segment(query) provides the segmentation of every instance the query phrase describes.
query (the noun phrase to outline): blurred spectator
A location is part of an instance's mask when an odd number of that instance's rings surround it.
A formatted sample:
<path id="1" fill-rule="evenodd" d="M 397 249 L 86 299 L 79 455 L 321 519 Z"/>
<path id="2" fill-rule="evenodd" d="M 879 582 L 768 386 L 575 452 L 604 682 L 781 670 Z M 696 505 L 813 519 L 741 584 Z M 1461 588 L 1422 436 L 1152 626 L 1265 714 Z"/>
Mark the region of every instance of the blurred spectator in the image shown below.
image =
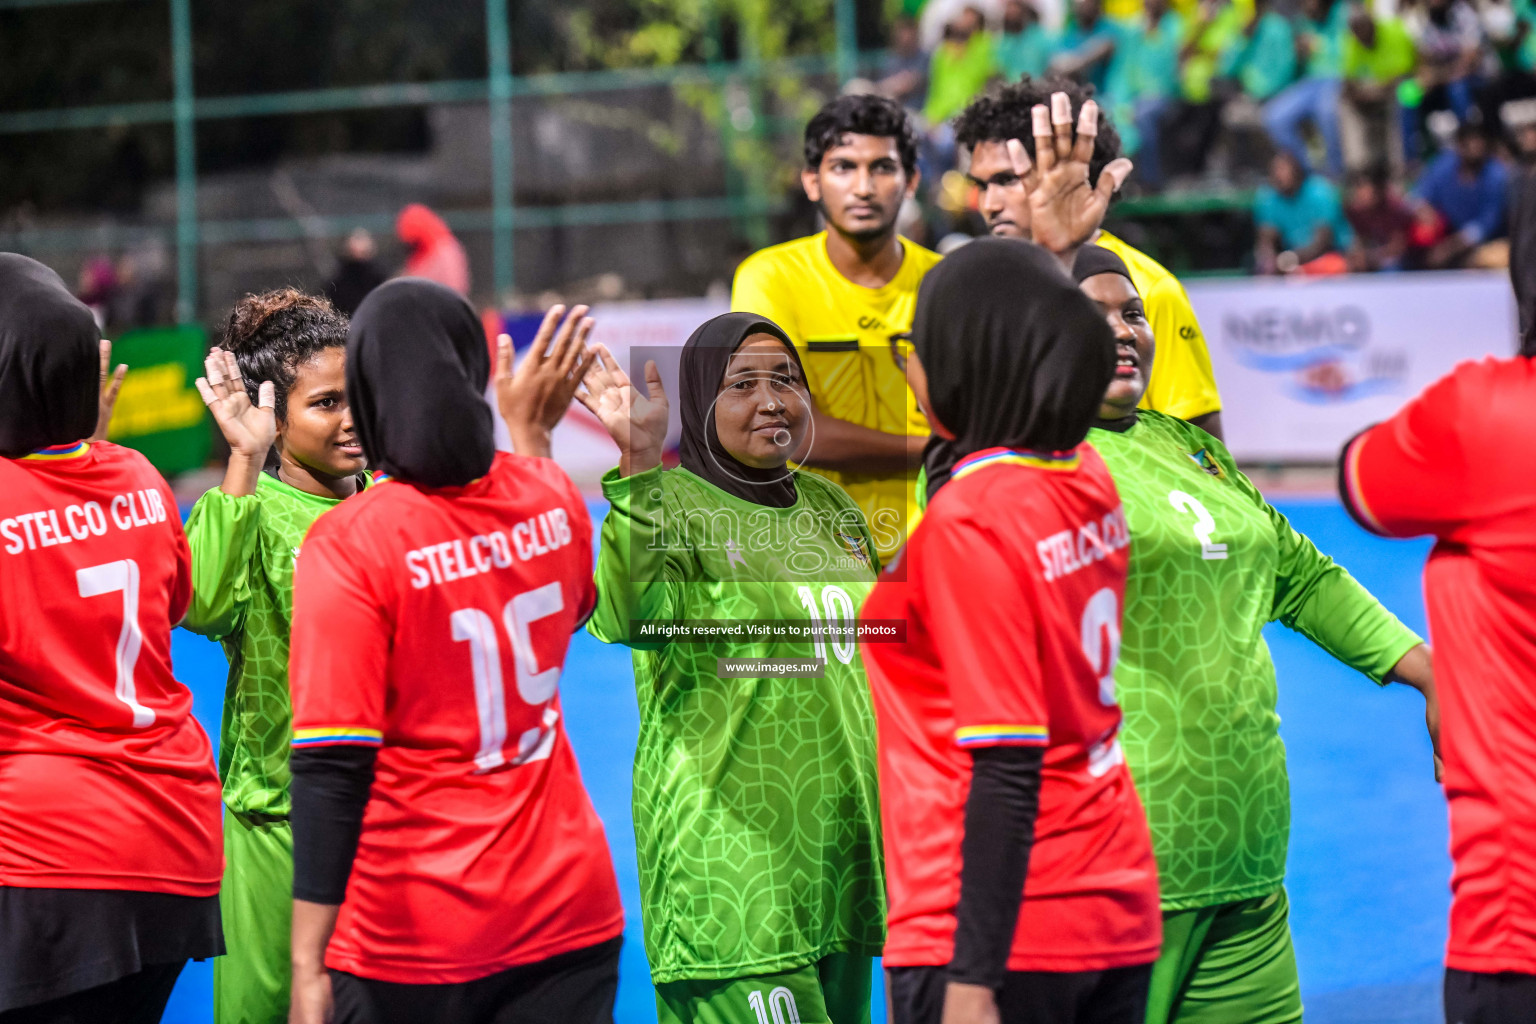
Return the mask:
<path id="1" fill-rule="evenodd" d="M 876 88 L 882 94 L 900 103 L 911 112 L 921 111 L 926 97 L 930 56 L 921 49 L 917 21 L 910 16 L 902 15 L 896 18 L 892 26 L 889 49 L 882 65 Z"/>
<path id="2" fill-rule="evenodd" d="M 1274 143 L 1294 155 L 1304 168 L 1311 170 L 1307 146 L 1301 132 L 1302 125 L 1309 122 L 1323 140 L 1327 173 L 1336 180 L 1343 175 L 1344 163 L 1340 141 L 1338 114 L 1342 79 L 1344 38 L 1348 31 L 1348 5 L 1342 0 L 1306 0 L 1298 38 L 1298 53 L 1305 61 L 1303 77 L 1285 88 L 1267 103 L 1264 110 L 1265 125 Z"/>
<path id="3" fill-rule="evenodd" d="M 944 38 L 931 57 L 928 91 L 923 113 L 930 125 L 939 126 L 960 112 L 971 99 L 982 91 L 997 69 L 990 35 L 984 31 L 984 19 L 981 11 L 974 7 L 965 7 L 945 28 Z M 949 153 L 954 152 L 952 143 L 946 148 Z"/>
<path id="4" fill-rule="evenodd" d="M 1225 98 L 1225 88 L 1218 88 L 1218 74 L 1223 54 L 1242 33 L 1252 11 L 1252 5 L 1218 0 L 1199 0 L 1186 31 L 1186 41 L 1180 56 L 1182 102 L 1175 115 L 1165 123 L 1163 154 L 1173 165 L 1167 173 L 1203 173 L 1221 127 L 1221 116 Z"/>
<path id="5" fill-rule="evenodd" d="M 1024 0 L 1007 0 L 1004 9 L 1002 28 L 995 45 L 996 60 L 999 70 L 1007 81 L 1016 81 L 1023 73 L 1037 78 L 1044 74 L 1057 41 L 1054 34 L 1041 25 L 1039 13 L 1033 4 Z"/>
<path id="6" fill-rule="evenodd" d="M 1110 105 L 1124 90 L 1125 52 L 1136 31 L 1133 25 L 1115 22 L 1104 15 L 1102 0 L 1074 0 L 1072 22 L 1060 37 L 1060 50 L 1050 63 L 1050 72 L 1074 77 L 1094 86 L 1100 105 Z"/>
<path id="7" fill-rule="evenodd" d="M 87 260 L 81 267 L 77 285 L 77 298 L 91 309 L 99 329 L 104 329 L 118 286 L 117 274 L 110 260 L 102 255 Z"/>
<path id="8" fill-rule="evenodd" d="M 1478 102 L 1485 128 L 1500 135 L 1518 155 L 1530 147 L 1521 144 L 1521 136 L 1526 128 L 1536 124 L 1536 35 L 1532 22 L 1536 15 L 1528 0 L 1486 0 L 1479 8 L 1484 34 L 1492 53 L 1490 64 L 1494 76 L 1479 93 Z"/>
<path id="9" fill-rule="evenodd" d="M 464 249 L 447 225 L 438 215 L 422 204 L 411 204 L 404 207 L 397 218 L 396 229 L 397 237 L 410 251 L 401 275 L 428 278 L 467 296 L 470 285 L 469 267 Z"/>
<path id="10" fill-rule="evenodd" d="M 1479 87 L 1484 38 L 1481 21 L 1476 11 L 1467 0 L 1420 0 L 1405 8 L 1404 20 L 1414 40 L 1418 61 L 1414 84 L 1408 92 L 1415 101 L 1404 113 L 1404 140 L 1410 158 L 1417 160 L 1429 150 L 1424 134 L 1429 115 L 1436 110 L 1449 110 L 1458 122 L 1465 121 L 1472 105 L 1474 88 Z"/>
<path id="11" fill-rule="evenodd" d="M 367 294 L 386 280 L 386 276 L 376 262 L 376 246 L 373 236 L 364 228 L 356 228 L 348 235 L 339 254 L 336 273 L 325 289 L 326 296 L 336 308 L 350 317 Z"/>
<path id="12" fill-rule="evenodd" d="M 1347 249 L 1353 241 L 1353 233 L 1343 211 L 1337 188 L 1323 177 L 1306 172 L 1293 155 L 1282 150 L 1272 158 L 1268 182 L 1256 191 L 1254 217 L 1257 230 L 1256 265 L 1261 274 L 1289 273 L 1322 256 Z"/>
<path id="13" fill-rule="evenodd" d="M 1405 268 L 1414 220 L 1413 213 L 1404 201 L 1394 193 L 1389 169 L 1383 163 L 1366 171 L 1352 173 L 1345 213 L 1354 234 L 1354 243 L 1348 252 L 1350 268 L 1356 271 L 1400 270 Z"/>
<path id="14" fill-rule="evenodd" d="M 1415 68 L 1415 45 L 1402 21 L 1391 16 L 1373 17 L 1362 4 L 1353 4 L 1348 16 L 1349 34 L 1344 38 L 1342 56 L 1344 83 L 1339 113 L 1342 150 L 1348 170 L 1362 170 L 1385 159 L 1396 174 L 1400 174 L 1405 161 L 1396 94 L 1399 86 Z"/>
<path id="15" fill-rule="evenodd" d="M 1223 56 L 1243 32 L 1253 9 L 1252 2 L 1239 3 L 1222 0 L 1200 0 L 1194 4 L 1185 47 L 1181 55 L 1181 81 L 1184 97 L 1194 105 L 1208 104 L 1214 99 L 1212 85 L 1220 70 Z M 1191 7 L 1187 2 L 1180 5 L 1181 9 Z"/>
<path id="16" fill-rule="evenodd" d="M 1413 191 L 1411 202 L 1423 212 L 1432 211 L 1444 224 L 1446 233 L 1425 254 L 1424 265 L 1431 269 L 1463 266 L 1470 262 L 1486 262 L 1477 252 L 1478 248 L 1504 235 L 1510 176 L 1504 163 L 1492 155 L 1490 141 L 1480 125 L 1465 122 L 1457 129 L 1454 150 L 1443 153 L 1431 164 Z"/>
<path id="17" fill-rule="evenodd" d="M 159 237 L 146 241 L 122 254 L 114 267 L 118 286 L 112 300 L 108 322 L 122 328 L 164 325 L 173 319 L 174 285 L 171 275 L 171 259 L 168 247 Z"/>
<path id="18" fill-rule="evenodd" d="M 1255 0 L 1253 10 L 1241 33 L 1228 44 L 1222 56 L 1219 73 L 1222 77 L 1235 78 L 1244 93 L 1261 104 L 1273 97 L 1292 82 L 1296 76 L 1298 43 L 1290 19 L 1276 10 L 1272 0 Z"/>
<path id="19" fill-rule="evenodd" d="M 1129 64 L 1128 79 L 1131 133 L 1124 130 L 1125 119 L 1119 118 L 1126 150 L 1135 155 L 1137 172 L 1142 183 L 1153 190 L 1161 188 L 1164 182 L 1162 151 L 1164 130 L 1169 118 L 1177 108 L 1180 95 L 1180 56 L 1186 33 L 1186 20 L 1165 0 L 1145 0 L 1146 25 L 1134 46 Z"/>

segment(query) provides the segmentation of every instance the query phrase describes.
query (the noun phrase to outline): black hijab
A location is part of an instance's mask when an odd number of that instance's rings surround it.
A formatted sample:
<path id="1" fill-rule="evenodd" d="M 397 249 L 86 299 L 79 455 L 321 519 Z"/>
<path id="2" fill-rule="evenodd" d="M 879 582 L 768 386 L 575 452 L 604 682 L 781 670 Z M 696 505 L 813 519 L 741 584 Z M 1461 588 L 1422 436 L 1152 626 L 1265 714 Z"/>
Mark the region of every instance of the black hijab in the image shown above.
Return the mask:
<path id="1" fill-rule="evenodd" d="M 930 269 L 919 289 L 912 341 L 927 377 L 931 412 L 956 436 L 953 442 L 934 436 L 924 452 L 928 494 L 931 499 L 963 457 L 994 446 L 1050 452 L 1072 449 L 1086 437 L 1114 371 L 1114 338 L 1104 318 L 1049 253 L 1034 244 L 1011 239 L 988 238 L 969 243 Z"/>
<path id="2" fill-rule="evenodd" d="M 97 424 L 99 395 L 99 330 L 90 309 L 74 297 L 59 275 L 41 263 L 18 254 L 0 253 L 0 457 L 19 458 L 46 446 L 73 443 L 91 435 Z"/>
<path id="3" fill-rule="evenodd" d="M 1510 258 L 1509 265 L 1510 276 L 1517 303 L 1521 355 L 1536 357 L 1536 171 L 1519 172 L 1512 186 L 1509 219 Z"/>
<path id="4" fill-rule="evenodd" d="M 1080 248 L 1074 261 L 1073 278 L 1080 285 L 1089 278 L 1106 273 L 1114 273 L 1134 282 L 1127 266 L 1121 257 L 1108 249 L 1097 245 L 1085 245 Z"/>
<path id="5" fill-rule="evenodd" d="M 780 339 L 804 377 L 804 370 L 794 346 L 781 327 L 755 313 L 735 312 L 720 315 L 702 324 L 687 341 L 681 353 L 680 376 L 681 435 L 679 453 L 681 466 L 740 499 L 760 505 L 783 508 L 795 504 L 797 492 L 792 473 L 786 468 L 760 469 L 743 464 L 730 455 L 719 439 L 713 412 L 731 355 L 753 334 L 765 333 Z"/>
<path id="6" fill-rule="evenodd" d="M 428 487 L 462 486 L 487 473 L 495 453 L 493 422 L 484 394 L 491 369 L 483 326 L 467 301 L 453 290 L 421 278 L 399 278 L 379 286 L 365 298 L 352 318 L 347 340 L 346 387 L 356 428 L 364 449 L 375 466 L 400 479 Z"/>

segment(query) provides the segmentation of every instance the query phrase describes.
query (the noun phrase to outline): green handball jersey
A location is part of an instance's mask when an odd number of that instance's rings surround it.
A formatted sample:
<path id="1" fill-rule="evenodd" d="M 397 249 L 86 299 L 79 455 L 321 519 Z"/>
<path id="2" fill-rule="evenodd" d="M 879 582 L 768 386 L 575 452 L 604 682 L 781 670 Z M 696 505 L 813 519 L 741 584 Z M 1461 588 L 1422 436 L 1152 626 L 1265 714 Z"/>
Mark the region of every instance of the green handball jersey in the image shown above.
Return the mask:
<path id="1" fill-rule="evenodd" d="M 742 634 L 701 641 L 659 633 L 659 627 L 694 620 L 852 623 L 875 579 L 877 555 L 863 515 L 840 487 L 812 473 L 796 473 L 797 502 L 783 509 L 743 502 L 688 471 L 656 469 L 623 479 L 613 470 L 602 481 L 611 509 L 603 525 L 597 575 L 599 599 L 588 629 L 599 639 L 631 646 L 641 722 L 634 772 L 633 802 L 646 950 L 655 982 L 733 978 L 795 970 L 836 952 L 878 956 L 885 935 L 874 718 L 861 660 L 853 641 Z M 824 659 L 824 675 L 790 674 L 721 678 L 720 662 L 762 659 Z"/>
<path id="2" fill-rule="evenodd" d="M 341 501 L 309 494 L 262 472 L 254 495 L 234 497 L 216 488 L 205 493 L 194 506 L 185 527 L 192 555 L 193 598 L 183 627 L 222 642 L 230 667 L 223 710 L 219 754 L 224 801 L 229 810 L 242 815 L 287 818 L 290 809 L 288 756 L 292 737 L 288 674 L 294 561 L 310 524 Z"/>
<path id="3" fill-rule="evenodd" d="M 1122 747 L 1149 817 L 1165 912 L 1233 902 L 1273 892 L 1283 884 L 1290 823 L 1289 785 L 1279 723 L 1275 670 L 1261 628 L 1278 620 L 1378 683 L 1419 639 L 1265 501 L 1220 442 L 1194 425 L 1144 409 L 1123 433 L 1095 427 L 1088 436 L 1110 469 L 1124 504 L 1132 542 L 1116 688 L 1124 716 Z"/>

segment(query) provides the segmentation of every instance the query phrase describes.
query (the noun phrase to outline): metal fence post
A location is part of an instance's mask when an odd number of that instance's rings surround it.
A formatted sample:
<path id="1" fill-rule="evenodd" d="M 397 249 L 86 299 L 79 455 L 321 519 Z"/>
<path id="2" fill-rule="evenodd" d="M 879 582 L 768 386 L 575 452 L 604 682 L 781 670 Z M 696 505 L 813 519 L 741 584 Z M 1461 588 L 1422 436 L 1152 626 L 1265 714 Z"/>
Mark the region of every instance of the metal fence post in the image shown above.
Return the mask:
<path id="1" fill-rule="evenodd" d="M 858 59 L 857 24 L 855 0 L 834 0 L 835 24 L 836 72 L 840 86 L 855 78 L 858 72 Z"/>
<path id="2" fill-rule="evenodd" d="M 176 180 L 177 323 L 194 323 L 197 313 L 197 269 L 199 234 L 197 209 L 196 153 L 192 40 L 190 0 L 170 0 L 174 94 L 174 129 Z"/>
<path id="3" fill-rule="evenodd" d="M 492 216 L 494 285 L 498 302 L 505 301 L 513 290 L 515 282 L 514 261 L 513 146 L 511 116 L 512 85 L 509 28 L 506 0 L 487 0 L 486 17 L 489 72 L 489 112 L 492 167 Z"/>

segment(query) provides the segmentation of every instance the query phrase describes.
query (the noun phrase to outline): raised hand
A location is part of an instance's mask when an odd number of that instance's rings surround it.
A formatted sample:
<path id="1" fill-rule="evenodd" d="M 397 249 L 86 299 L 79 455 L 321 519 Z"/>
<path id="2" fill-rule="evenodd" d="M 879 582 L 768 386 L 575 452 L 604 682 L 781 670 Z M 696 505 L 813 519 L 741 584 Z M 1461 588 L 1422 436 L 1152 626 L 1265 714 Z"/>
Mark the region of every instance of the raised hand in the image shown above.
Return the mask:
<path id="1" fill-rule="evenodd" d="M 231 457 L 221 489 L 235 496 L 252 494 L 269 450 L 276 438 L 275 389 L 273 382 L 265 381 L 259 385 L 257 404 L 251 403 L 234 355 L 215 346 L 205 359 L 206 377 L 197 378 L 195 384 L 231 449 Z"/>
<path id="2" fill-rule="evenodd" d="M 1074 135 L 1069 96 L 1060 92 L 1051 96 L 1051 106 L 1037 105 L 1032 109 L 1032 123 L 1035 140 L 1035 159 L 1033 167 L 1022 143 L 1010 139 L 1006 145 L 1015 171 L 1023 179 L 1034 173 L 1035 186 L 1030 194 L 1031 230 L 1034 241 L 1057 255 L 1069 268 L 1078 248 L 1089 240 L 1101 226 L 1111 198 L 1132 171 L 1131 160 L 1119 158 L 1104 167 L 1095 186 L 1088 183 L 1089 167 L 1098 130 L 1099 107 L 1092 99 L 1083 103 Z"/>
<path id="3" fill-rule="evenodd" d="M 627 476 L 659 466 L 667 432 L 669 406 L 656 363 L 650 359 L 645 365 L 646 393 L 635 387 L 606 347 L 600 344 L 596 348 L 600 359 L 588 370 L 576 398 L 600 420 L 621 450 L 620 476 Z"/>
<path id="4" fill-rule="evenodd" d="M 114 371 L 109 372 L 111 361 L 111 340 L 101 339 L 99 347 L 100 370 L 99 407 L 97 423 L 89 441 L 106 441 L 110 423 L 119 393 L 128 368 L 125 363 L 118 365 Z"/>
<path id="5" fill-rule="evenodd" d="M 598 356 L 585 345 L 594 325 L 587 306 L 579 305 L 570 310 L 568 317 L 564 305 L 550 307 L 525 358 L 514 369 L 512 340 L 506 335 L 499 335 L 495 381 L 498 409 L 508 428 L 516 453 L 544 458 L 550 455 L 550 433 L 567 411 L 578 387 Z"/>

